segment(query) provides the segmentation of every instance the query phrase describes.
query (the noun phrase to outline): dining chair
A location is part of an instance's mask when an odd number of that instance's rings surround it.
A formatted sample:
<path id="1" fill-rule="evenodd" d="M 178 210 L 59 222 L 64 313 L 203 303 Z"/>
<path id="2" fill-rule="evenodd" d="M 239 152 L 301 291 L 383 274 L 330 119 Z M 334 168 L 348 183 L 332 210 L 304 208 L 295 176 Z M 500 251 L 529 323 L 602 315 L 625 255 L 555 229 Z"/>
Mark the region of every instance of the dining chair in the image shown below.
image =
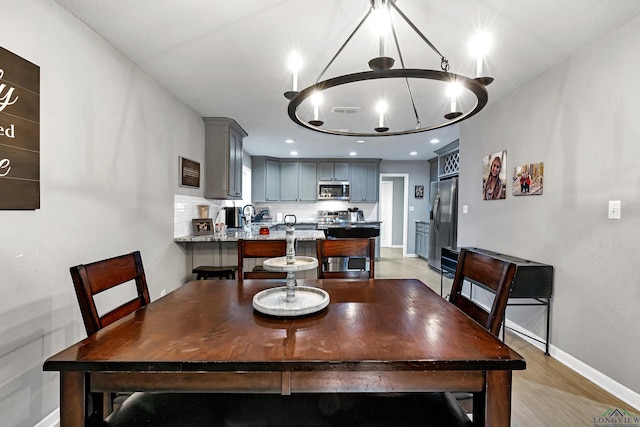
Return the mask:
<path id="1" fill-rule="evenodd" d="M 374 278 L 375 270 L 375 238 L 339 238 L 337 239 L 320 239 L 316 241 L 316 247 L 318 262 L 317 274 L 319 279 L 326 278 Z M 361 262 L 358 270 L 336 271 L 329 271 L 330 258 L 359 258 Z M 367 258 L 369 261 L 369 269 L 366 271 L 366 264 Z"/>
<path id="2" fill-rule="evenodd" d="M 457 268 L 453 281 L 449 301 L 495 336 L 498 337 L 504 319 L 507 304 L 518 265 L 467 249 L 462 248 L 459 255 Z M 494 294 L 490 307 L 480 304 L 472 299 L 470 292 L 467 296 L 463 291 L 465 282 L 470 282 Z M 484 419 L 484 392 L 471 393 L 459 393 L 455 395 L 460 402 L 472 398 L 474 419 Z"/>
<path id="3" fill-rule="evenodd" d="M 515 264 L 495 258 L 484 254 L 461 248 L 458 263 L 451 290 L 448 300 L 494 335 L 498 336 L 505 314 L 506 307 L 517 268 Z M 479 285 L 495 294 L 490 308 L 481 305 L 463 293 L 463 286 L 466 281 L 471 282 L 475 285 Z"/>
<path id="4" fill-rule="evenodd" d="M 266 271 L 261 265 L 257 265 L 251 270 L 245 272 L 244 264 L 246 259 L 252 259 L 256 260 L 262 258 L 269 258 L 286 256 L 286 240 L 252 240 L 238 239 L 238 280 L 249 279 L 286 279 L 287 272 L 274 272 Z"/>
<path id="5" fill-rule="evenodd" d="M 70 271 L 87 334 L 91 335 L 122 318 L 148 305 L 150 301 L 147 283 L 140 252 L 136 251 L 131 253 L 103 260 L 71 267 Z M 134 393 L 91 393 L 92 409 L 87 416 L 89 423 L 108 426 L 136 426 L 142 423 L 146 425 L 157 425 L 161 422 L 168 422 L 172 425 L 205 426 L 210 424 L 205 420 L 219 409 L 214 394 L 172 394 L 165 396 L 161 393 L 147 393 L 138 392 Z M 124 296 L 125 302 L 110 309 L 104 310 L 96 304 L 96 297 L 102 302 L 99 294 L 110 291 L 118 292 L 118 296 Z M 207 411 L 206 416 L 196 411 L 184 411 L 183 408 L 192 408 L 195 401 L 207 401 Z M 133 290 L 125 288 L 131 283 L 135 283 L 135 297 Z M 115 300 L 116 294 L 108 297 Z"/>
<path id="6" fill-rule="evenodd" d="M 121 318 L 149 304 L 150 300 L 148 289 L 140 252 L 136 251 L 131 253 L 103 260 L 71 267 L 70 270 L 82 316 L 87 334 L 90 335 Z M 136 295 L 123 303 L 105 313 L 99 313 L 96 303 L 96 296 L 131 281 L 135 281 Z"/>

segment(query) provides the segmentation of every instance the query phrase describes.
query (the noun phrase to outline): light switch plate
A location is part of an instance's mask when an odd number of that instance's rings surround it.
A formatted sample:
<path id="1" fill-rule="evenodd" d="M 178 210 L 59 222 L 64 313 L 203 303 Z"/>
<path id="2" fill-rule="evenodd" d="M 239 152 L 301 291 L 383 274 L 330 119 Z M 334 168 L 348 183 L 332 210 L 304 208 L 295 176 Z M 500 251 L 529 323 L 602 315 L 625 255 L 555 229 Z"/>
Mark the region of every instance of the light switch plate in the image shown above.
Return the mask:
<path id="1" fill-rule="evenodd" d="M 621 201 L 619 200 L 611 200 L 610 202 L 609 200 L 608 215 L 608 219 L 621 219 Z"/>
<path id="2" fill-rule="evenodd" d="M 467 206 L 466 204 L 462 206 L 462 208 L 463 214 L 467 214 L 468 212 L 468 204 Z"/>

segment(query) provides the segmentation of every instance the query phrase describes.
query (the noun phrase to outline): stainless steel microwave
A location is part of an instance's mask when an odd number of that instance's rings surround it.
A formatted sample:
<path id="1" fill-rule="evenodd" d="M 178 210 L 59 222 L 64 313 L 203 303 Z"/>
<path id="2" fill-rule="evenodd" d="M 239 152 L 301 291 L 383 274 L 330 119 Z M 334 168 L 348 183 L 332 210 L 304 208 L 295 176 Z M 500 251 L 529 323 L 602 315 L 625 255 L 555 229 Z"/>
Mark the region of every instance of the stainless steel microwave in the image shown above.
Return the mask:
<path id="1" fill-rule="evenodd" d="M 318 200 L 350 200 L 350 185 L 348 181 L 318 181 Z"/>

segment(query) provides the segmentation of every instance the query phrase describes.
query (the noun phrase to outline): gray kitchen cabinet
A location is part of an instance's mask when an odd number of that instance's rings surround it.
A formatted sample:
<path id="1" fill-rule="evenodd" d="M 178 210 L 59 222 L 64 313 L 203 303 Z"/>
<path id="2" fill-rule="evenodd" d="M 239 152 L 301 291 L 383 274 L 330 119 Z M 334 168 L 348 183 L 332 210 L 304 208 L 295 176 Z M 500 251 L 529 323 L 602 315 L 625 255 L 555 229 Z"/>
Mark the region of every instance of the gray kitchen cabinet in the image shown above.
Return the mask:
<path id="1" fill-rule="evenodd" d="M 429 224 L 422 222 L 416 222 L 416 237 L 415 241 L 416 249 L 416 254 L 426 260 L 428 256 Z"/>
<path id="2" fill-rule="evenodd" d="M 257 202 L 280 201 L 280 163 L 278 160 L 261 157 L 254 157 L 252 160 L 252 201 Z"/>
<path id="3" fill-rule="evenodd" d="M 313 202 L 317 200 L 317 175 L 315 162 L 302 162 L 280 161 L 280 201 Z"/>
<path id="4" fill-rule="evenodd" d="M 351 166 L 350 193 L 350 198 L 351 202 L 377 202 L 379 197 L 379 162 L 353 162 Z"/>
<path id="5" fill-rule="evenodd" d="M 205 125 L 204 186 L 204 197 L 214 199 L 242 199 L 243 138 L 248 135 L 235 120 L 223 117 L 206 117 L 202 119 Z"/>
<path id="6" fill-rule="evenodd" d="M 340 162 L 319 162 L 317 166 L 317 181 L 348 181 L 350 178 L 350 163 Z"/>

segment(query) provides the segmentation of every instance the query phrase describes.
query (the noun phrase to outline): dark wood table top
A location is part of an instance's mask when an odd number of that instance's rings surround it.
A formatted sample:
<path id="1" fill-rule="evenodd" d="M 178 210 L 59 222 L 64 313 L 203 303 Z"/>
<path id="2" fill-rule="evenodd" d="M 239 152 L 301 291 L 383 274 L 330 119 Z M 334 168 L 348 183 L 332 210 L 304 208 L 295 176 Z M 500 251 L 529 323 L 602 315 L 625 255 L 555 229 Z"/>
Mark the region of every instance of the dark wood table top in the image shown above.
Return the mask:
<path id="1" fill-rule="evenodd" d="M 205 371 L 306 371 L 463 370 L 516 370 L 526 368 L 524 359 L 418 280 L 406 279 L 345 280 L 341 279 L 305 280 L 297 283 L 324 289 L 330 294 L 330 305 L 321 312 L 305 317 L 285 319 L 267 317 L 254 311 L 251 300 L 257 292 L 269 287 L 284 285 L 284 281 L 247 280 L 240 282 L 232 280 L 202 280 L 190 282 L 146 307 L 53 356 L 45 362 L 44 369 L 50 371 L 155 371 L 182 372 Z"/>

